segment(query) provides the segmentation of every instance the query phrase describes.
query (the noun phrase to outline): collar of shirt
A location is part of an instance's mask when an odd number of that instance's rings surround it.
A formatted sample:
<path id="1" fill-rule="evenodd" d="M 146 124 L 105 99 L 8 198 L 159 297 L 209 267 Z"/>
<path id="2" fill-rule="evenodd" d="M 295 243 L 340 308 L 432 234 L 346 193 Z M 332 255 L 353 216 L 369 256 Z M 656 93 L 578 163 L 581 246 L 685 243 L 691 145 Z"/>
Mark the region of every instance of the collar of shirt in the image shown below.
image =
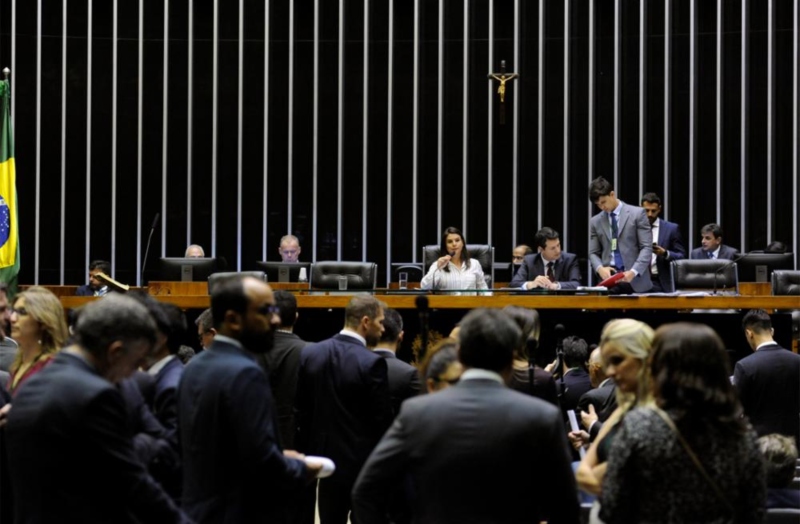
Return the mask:
<path id="1" fill-rule="evenodd" d="M 484 369 L 476 368 L 471 368 L 463 372 L 459 380 L 461 381 L 470 380 L 488 379 L 493 380 L 501 384 L 505 384 L 501 376 L 496 372 Z"/>
<path id="2" fill-rule="evenodd" d="M 284 333 L 289 334 L 293 334 L 293 330 L 281 329 L 277 329 L 276 332 Z"/>
<path id="3" fill-rule="evenodd" d="M 718 246 L 716 250 L 712 251 L 714 260 L 715 259 L 719 259 L 719 255 L 721 248 L 721 243 L 720 246 Z"/>
<path id="4" fill-rule="evenodd" d="M 361 342 L 364 347 L 366 347 L 366 340 L 360 335 L 354 331 L 347 328 L 343 328 L 339 333 L 341 335 L 347 336 L 355 339 Z"/>
<path id="5" fill-rule="evenodd" d="M 598 385 L 598 389 L 601 388 L 607 384 L 611 379 L 610 377 L 605 379 Z"/>
<path id="6" fill-rule="evenodd" d="M 94 296 L 102 296 L 108 293 L 108 287 L 109 286 L 105 285 L 100 288 L 96 290 L 93 292 Z"/>
<path id="7" fill-rule="evenodd" d="M 169 363 L 176 356 L 171 354 L 163 358 L 158 361 L 149 368 L 147 372 L 153 376 L 157 375 L 159 371 L 165 367 L 167 363 Z"/>
<path id="8" fill-rule="evenodd" d="M 373 352 L 385 355 L 389 358 L 396 358 L 395 354 L 392 350 L 384 348 L 376 347 L 373 351 Z"/>
<path id="9" fill-rule="evenodd" d="M 542 253 L 541 255 L 541 259 L 544 266 L 546 268 L 548 264 L 552 262 L 553 263 L 553 267 L 559 263 L 561 259 L 560 257 L 554 260 L 548 260 Z"/>
<path id="10" fill-rule="evenodd" d="M 777 345 L 777 343 L 773 340 L 771 341 L 765 342 L 756 347 L 756 352 L 764 347 L 773 345 Z"/>
<path id="11" fill-rule="evenodd" d="M 221 342 L 227 343 L 235 346 L 242 350 L 245 348 L 240 341 L 236 339 L 219 334 L 214 337 L 215 342 L 217 340 Z M 212 344 L 213 346 L 213 341 Z"/>
<path id="12" fill-rule="evenodd" d="M 620 215 L 623 204 L 622 200 L 618 200 L 618 206 L 610 213 L 607 213 L 607 217 L 609 221 L 609 224 L 611 224 L 611 213 L 615 213 L 619 224 Z"/>

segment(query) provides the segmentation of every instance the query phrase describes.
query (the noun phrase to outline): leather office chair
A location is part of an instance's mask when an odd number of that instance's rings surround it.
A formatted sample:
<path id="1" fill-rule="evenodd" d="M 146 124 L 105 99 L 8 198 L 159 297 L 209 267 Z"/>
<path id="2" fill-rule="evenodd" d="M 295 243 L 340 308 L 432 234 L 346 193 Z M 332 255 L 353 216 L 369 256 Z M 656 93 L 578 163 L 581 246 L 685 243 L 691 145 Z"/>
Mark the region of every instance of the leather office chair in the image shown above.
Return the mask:
<path id="1" fill-rule="evenodd" d="M 774 270 L 771 277 L 772 289 L 772 295 L 800 295 L 800 271 L 784 270 Z"/>
<path id="2" fill-rule="evenodd" d="M 399 273 L 404 272 L 408 274 L 408 282 L 420 282 L 424 276 L 426 270 L 424 270 L 421 264 L 409 262 L 410 263 L 392 263 L 392 273 L 393 281 L 399 281 Z"/>
<path id="3" fill-rule="evenodd" d="M 266 274 L 262 271 L 244 271 L 242 272 L 220 272 L 211 274 L 208 278 L 208 294 L 211 295 L 213 290 L 218 283 L 228 278 L 235 276 L 249 276 L 266 282 Z"/>
<path id="4" fill-rule="evenodd" d="M 311 269 L 310 288 L 315 289 L 339 290 L 338 277 L 344 275 L 348 276 L 348 290 L 375 290 L 378 268 L 376 263 L 370 262 L 328 261 L 313 263 Z"/>
<path id="5" fill-rule="evenodd" d="M 494 281 L 494 259 L 495 251 L 494 247 L 486 244 L 467 244 L 466 247 L 472 261 L 478 261 L 483 269 L 485 277 L 488 277 L 487 282 L 489 288 L 491 289 Z M 423 247 L 422 259 L 423 267 L 423 275 L 427 272 L 433 262 L 442 256 L 439 245 L 427 245 Z"/>
<path id="6" fill-rule="evenodd" d="M 697 290 L 723 292 L 723 291 L 739 293 L 737 265 L 728 260 L 700 260 L 685 259 L 672 262 L 671 267 L 675 291 L 686 291 Z"/>
<path id="7" fill-rule="evenodd" d="M 800 295 L 800 271 L 796 270 L 774 270 L 771 275 L 772 291 L 772 295 Z M 800 309 L 791 311 L 792 321 L 792 337 L 794 341 L 800 341 Z"/>
<path id="8" fill-rule="evenodd" d="M 797 524 L 800 520 L 800 510 L 796 509 L 789 509 L 769 508 L 766 512 L 765 524 Z"/>

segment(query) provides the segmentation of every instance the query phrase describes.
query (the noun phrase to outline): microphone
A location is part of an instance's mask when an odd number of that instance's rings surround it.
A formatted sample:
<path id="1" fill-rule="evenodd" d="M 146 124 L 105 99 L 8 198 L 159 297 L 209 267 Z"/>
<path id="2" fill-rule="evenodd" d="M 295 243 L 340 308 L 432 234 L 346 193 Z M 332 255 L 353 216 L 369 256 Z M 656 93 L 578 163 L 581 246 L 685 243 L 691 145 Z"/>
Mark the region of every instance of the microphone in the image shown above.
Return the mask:
<path id="1" fill-rule="evenodd" d="M 722 265 L 715 271 L 714 276 L 714 280 L 713 295 L 717 295 L 717 277 L 720 273 L 736 263 L 741 260 L 748 257 L 752 253 L 740 253 L 732 259 L 726 263 Z M 723 284 L 723 290 L 726 288 Z"/>
<path id="2" fill-rule="evenodd" d="M 437 289 L 436 280 L 436 274 L 441 271 L 444 267 L 448 267 L 446 265 L 442 267 L 437 267 L 433 274 L 432 283 L 432 290 L 436 290 Z M 448 252 L 447 255 L 451 258 L 455 256 L 455 252 L 453 250 L 452 252 Z"/>
<path id="3" fill-rule="evenodd" d="M 140 282 L 143 283 L 143 276 L 146 265 L 149 249 L 153 234 L 155 230 L 158 223 L 160 217 L 160 213 L 158 211 L 154 217 L 146 246 L 146 249 L 142 263 L 142 266 L 140 274 Z"/>
<path id="4" fill-rule="evenodd" d="M 429 328 L 429 301 L 427 296 L 423 295 L 417 295 L 415 302 L 419 316 L 420 324 L 420 329 L 421 349 L 418 358 L 420 362 L 424 359 L 425 353 L 427 352 Z"/>
<path id="5" fill-rule="evenodd" d="M 560 375 L 560 387 L 557 395 L 559 399 L 565 394 L 566 390 L 564 379 L 563 362 L 564 364 L 563 343 L 565 328 L 563 324 L 557 324 L 554 328 L 556 338 L 557 370 Z"/>

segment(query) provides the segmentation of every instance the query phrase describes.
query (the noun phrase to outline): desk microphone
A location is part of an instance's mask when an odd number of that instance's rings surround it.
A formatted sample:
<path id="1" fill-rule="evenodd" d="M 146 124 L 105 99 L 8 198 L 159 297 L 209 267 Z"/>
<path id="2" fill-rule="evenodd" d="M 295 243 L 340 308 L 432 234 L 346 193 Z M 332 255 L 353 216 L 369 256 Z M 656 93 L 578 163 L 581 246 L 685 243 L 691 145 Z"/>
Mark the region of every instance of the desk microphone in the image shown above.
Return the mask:
<path id="1" fill-rule="evenodd" d="M 160 217 L 160 213 L 158 211 L 155 216 L 152 224 L 151 229 L 149 234 L 141 270 L 140 275 L 140 283 L 143 283 L 143 276 L 146 265 L 147 258 L 152 237 L 157 225 L 158 221 Z"/>
<path id="2" fill-rule="evenodd" d="M 435 290 L 437 289 L 436 282 L 436 274 L 441 271 L 444 267 L 448 267 L 446 265 L 442 267 L 437 267 L 437 268 L 434 272 L 432 278 L 432 289 Z M 451 257 L 451 258 L 455 256 L 455 252 L 449 252 L 448 251 L 447 256 Z"/>
<path id="3" fill-rule="evenodd" d="M 429 301 L 427 296 L 423 295 L 416 296 L 415 304 L 419 315 L 420 325 L 420 330 L 421 348 L 418 360 L 422 362 L 427 351 L 429 327 Z"/>
<path id="4" fill-rule="evenodd" d="M 737 262 L 749 256 L 752 253 L 743 253 L 745 254 L 740 254 L 721 266 L 715 271 L 714 276 L 714 280 L 713 295 L 717 295 L 717 277 L 719 273 L 733 265 Z M 723 290 L 726 288 L 723 286 Z"/>

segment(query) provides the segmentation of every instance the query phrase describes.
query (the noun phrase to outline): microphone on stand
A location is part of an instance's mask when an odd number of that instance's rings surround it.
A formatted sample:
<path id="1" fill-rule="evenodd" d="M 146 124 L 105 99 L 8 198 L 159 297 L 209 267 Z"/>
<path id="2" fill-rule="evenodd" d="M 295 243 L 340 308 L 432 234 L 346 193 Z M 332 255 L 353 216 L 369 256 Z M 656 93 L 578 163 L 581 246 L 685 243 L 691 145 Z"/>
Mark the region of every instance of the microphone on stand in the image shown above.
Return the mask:
<path id="1" fill-rule="evenodd" d="M 446 267 L 446 265 L 442 267 L 437 267 L 433 274 L 432 283 L 432 289 L 434 292 L 437 288 L 436 283 L 436 274 L 441 271 L 442 271 L 443 267 Z M 451 258 L 455 256 L 455 252 L 448 252 L 447 255 Z"/>
<path id="2" fill-rule="evenodd" d="M 424 295 L 420 295 L 416 297 L 415 302 L 419 317 L 420 323 L 420 329 L 421 349 L 417 359 L 422 362 L 427 351 L 429 333 L 429 304 L 428 297 Z"/>
<path id="3" fill-rule="evenodd" d="M 560 385 L 558 395 L 559 400 L 562 398 L 566 390 L 564 379 L 564 374 L 563 365 L 564 361 L 563 346 L 563 342 L 565 329 L 563 324 L 557 324 L 554 328 L 556 339 L 557 369 L 560 374 Z"/>
<path id="4" fill-rule="evenodd" d="M 149 249 L 153 234 L 158 223 L 161 213 L 157 212 L 154 218 L 148 238 L 146 249 L 142 263 L 142 266 L 140 274 L 140 282 L 143 283 L 143 276 L 146 265 Z"/>
<path id="5" fill-rule="evenodd" d="M 717 276 L 724 270 L 725 270 L 739 261 L 749 256 L 752 253 L 744 253 L 736 256 L 732 259 L 726 263 L 722 265 L 715 271 L 714 276 L 714 280 L 713 295 L 717 295 Z M 723 292 L 725 288 L 723 281 Z"/>

